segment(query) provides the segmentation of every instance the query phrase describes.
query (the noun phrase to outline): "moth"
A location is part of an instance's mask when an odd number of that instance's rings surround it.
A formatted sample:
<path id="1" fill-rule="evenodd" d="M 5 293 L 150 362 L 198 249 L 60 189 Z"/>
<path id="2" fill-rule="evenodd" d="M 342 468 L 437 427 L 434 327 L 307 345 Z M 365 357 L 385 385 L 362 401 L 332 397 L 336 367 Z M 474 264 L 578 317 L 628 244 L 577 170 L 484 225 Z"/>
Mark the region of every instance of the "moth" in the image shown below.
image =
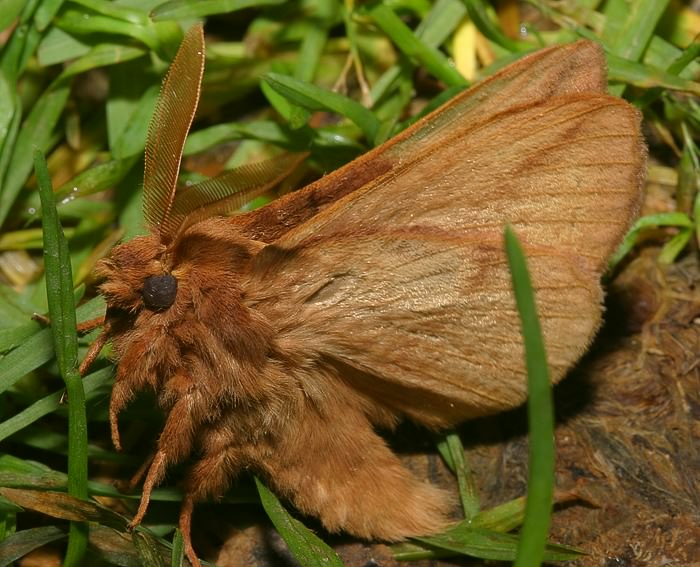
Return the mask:
<path id="1" fill-rule="evenodd" d="M 202 26 L 197 24 L 186 35 L 165 80 L 147 138 L 144 186 L 144 215 L 149 234 L 116 246 L 97 269 L 107 307 L 103 329 L 80 367 L 83 373 L 110 340 L 118 363 L 109 412 L 114 445 L 120 449 L 118 415 L 139 392 L 152 390 L 166 419 L 151 461 L 144 465 L 143 495 L 132 526 L 143 520 L 151 492 L 171 466 L 193 457 L 196 461 L 186 475 L 180 523 L 190 561 L 199 565 L 189 537 L 194 503 L 222 495 L 238 472 L 251 470 L 302 513 L 317 516 L 328 531 L 387 541 L 436 532 L 448 525 L 449 496 L 410 474 L 375 429 L 391 429 L 404 417 L 434 430 L 517 406 L 526 399 L 526 381 L 519 324 L 502 244 L 502 227 L 509 222 L 523 243 L 529 261 L 554 381 L 560 380 L 587 348 L 601 323 L 601 272 L 638 210 L 646 158 L 638 111 L 607 93 L 603 51 L 589 40 L 544 49 L 522 59 L 456 97 L 386 143 L 310 185 L 249 213 L 223 216 L 278 181 L 293 164 L 289 156 L 263 166 L 247 166 L 182 191 L 176 191 L 182 149 L 199 100 L 205 50 Z"/>

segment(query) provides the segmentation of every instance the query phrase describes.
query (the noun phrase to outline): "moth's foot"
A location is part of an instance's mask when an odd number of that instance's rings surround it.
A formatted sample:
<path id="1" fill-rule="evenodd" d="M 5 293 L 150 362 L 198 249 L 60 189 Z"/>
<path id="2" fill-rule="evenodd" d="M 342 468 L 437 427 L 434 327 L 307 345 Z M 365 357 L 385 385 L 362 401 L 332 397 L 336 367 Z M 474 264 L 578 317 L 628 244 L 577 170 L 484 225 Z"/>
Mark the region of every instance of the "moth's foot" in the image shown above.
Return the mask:
<path id="1" fill-rule="evenodd" d="M 201 564 L 193 548 L 191 538 L 191 523 L 194 504 L 194 498 L 190 493 L 186 493 L 183 499 L 179 521 L 179 525 L 183 540 L 185 557 L 186 556 L 193 567 L 201 567 Z"/>

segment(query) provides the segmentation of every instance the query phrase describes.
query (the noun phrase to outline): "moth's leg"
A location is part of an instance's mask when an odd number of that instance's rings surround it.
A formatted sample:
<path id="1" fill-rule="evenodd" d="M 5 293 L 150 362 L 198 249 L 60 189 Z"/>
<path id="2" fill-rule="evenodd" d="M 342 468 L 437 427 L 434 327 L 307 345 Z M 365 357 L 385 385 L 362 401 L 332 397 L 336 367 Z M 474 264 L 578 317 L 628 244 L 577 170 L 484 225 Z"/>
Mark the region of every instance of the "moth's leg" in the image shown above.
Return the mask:
<path id="1" fill-rule="evenodd" d="M 76 331 L 81 334 L 92 330 L 98 327 L 104 326 L 105 322 L 105 316 L 101 316 L 96 318 L 76 324 Z M 44 325 L 48 326 L 51 324 L 51 320 L 48 316 L 34 312 L 32 319 Z"/>
<path id="2" fill-rule="evenodd" d="M 143 362 L 147 357 L 148 345 L 139 343 L 130 347 L 122 357 L 117 368 L 117 373 L 111 394 L 109 412 L 109 418 L 112 441 L 117 451 L 122 450 L 118 425 L 118 417 L 121 412 L 135 396 L 137 392 L 149 384 L 156 389 L 158 382 L 152 371 L 143 367 Z"/>
<path id="3" fill-rule="evenodd" d="M 106 327 L 96 338 L 91 344 L 85 357 L 79 367 L 79 372 L 81 376 L 84 376 L 89 368 L 96 359 L 109 338 L 109 331 Z"/>
<path id="4" fill-rule="evenodd" d="M 194 505 L 194 499 L 192 495 L 186 492 L 183 498 L 179 520 L 179 525 L 183 540 L 185 556 L 189 559 L 192 567 L 201 567 L 201 564 L 193 548 L 191 538 L 191 521 Z"/>
<path id="5" fill-rule="evenodd" d="M 131 528 L 137 526 L 142 520 L 147 510 L 152 491 L 162 480 L 169 466 L 180 462 L 191 453 L 197 412 L 192 409 L 198 406 L 199 392 L 189 377 L 185 375 L 175 375 L 166 385 L 166 391 L 168 395 L 176 396 L 176 401 L 170 410 L 164 427 L 161 433 L 156 450 L 144 481 L 141 500 L 137 511 L 130 524 Z"/>
<path id="6" fill-rule="evenodd" d="M 112 388 L 110 400 L 109 415 L 109 419 L 112 442 L 117 451 L 121 451 L 122 447 L 119 430 L 118 417 L 121 412 L 134 397 L 134 390 L 131 385 L 125 380 L 120 380 L 118 376 Z M 122 370 L 120 366 L 118 370 Z"/>
<path id="7" fill-rule="evenodd" d="M 138 509 L 129 525 L 129 529 L 133 529 L 142 522 L 150 502 L 150 496 L 153 490 L 162 479 L 165 474 L 167 467 L 167 461 L 164 452 L 158 450 L 150 464 L 147 475 L 142 490 L 142 494 Z"/>
<path id="8" fill-rule="evenodd" d="M 105 328 L 91 344 L 85 357 L 79 367 L 79 373 L 81 377 L 84 377 L 87 371 L 97 357 L 104 346 L 108 339 L 108 330 Z M 67 391 L 64 391 L 60 399 L 60 404 L 65 404 L 67 401 Z"/>
<path id="9" fill-rule="evenodd" d="M 158 392 L 163 382 L 153 367 L 145 366 L 144 361 L 150 360 L 149 350 L 151 346 L 144 341 L 131 345 L 122 356 L 117 367 L 117 375 L 112 388 L 112 394 L 109 401 L 109 424 L 114 446 L 118 452 L 122 450 L 121 440 L 119 434 L 119 415 L 122 411 L 134 398 L 138 392 L 149 386 Z M 173 395 L 178 396 L 180 391 L 186 390 L 182 385 L 182 380 L 176 375 L 165 383 L 164 389 L 169 389 L 171 382 L 176 385 Z M 191 386 L 191 382 L 187 381 L 187 387 Z"/>
<path id="10" fill-rule="evenodd" d="M 188 475 L 184 489 L 184 496 L 180 512 L 179 525 L 183 538 L 185 554 L 194 567 L 199 567 L 200 563 L 193 548 L 191 540 L 191 520 L 195 502 L 222 495 L 228 488 L 232 479 L 240 469 L 242 464 L 241 450 L 238 446 L 221 448 L 223 444 L 214 443 L 207 449 L 211 451 L 195 464 Z"/>
<path id="11" fill-rule="evenodd" d="M 137 470 L 128 481 L 119 481 L 117 487 L 122 492 L 128 493 L 134 491 L 149 469 L 155 457 L 155 451 L 152 451 L 139 467 Z"/>
<path id="12" fill-rule="evenodd" d="M 330 532 L 344 531 L 363 538 L 396 541 L 412 536 L 441 532 L 449 523 L 447 514 L 452 507 L 451 499 L 445 492 L 414 477 L 374 431 L 363 413 L 339 402 L 338 406 L 320 414 L 311 408 L 290 423 L 274 448 L 276 457 L 257 464 L 265 473 L 265 479 L 278 494 L 291 500 L 300 511 L 318 517 Z"/>
<path id="13" fill-rule="evenodd" d="M 85 322 L 77 326 L 77 331 L 80 333 L 86 332 L 100 326 L 106 327 L 91 344 L 85 357 L 79 367 L 79 374 L 83 378 L 89 368 L 98 356 L 107 341 L 109 337 L 109 329 L 105 322 L 105 317 L 104 316 Z M 61 405 L 67 402 L 67 392 L 63 392 L 60 401 Z M 46 324 L 50 323 L 49 319 L 42 316 Z M 34 319 L 41 317 L 35 314 Z"/>
<path id="14" fill-rule="evenodd" d="M 89 320 L 77 324 L 77 332 L 82 334 L 92 330 L 99 327 L 105 326 L 106 318 L 104 315 L 99 317 Z"/>

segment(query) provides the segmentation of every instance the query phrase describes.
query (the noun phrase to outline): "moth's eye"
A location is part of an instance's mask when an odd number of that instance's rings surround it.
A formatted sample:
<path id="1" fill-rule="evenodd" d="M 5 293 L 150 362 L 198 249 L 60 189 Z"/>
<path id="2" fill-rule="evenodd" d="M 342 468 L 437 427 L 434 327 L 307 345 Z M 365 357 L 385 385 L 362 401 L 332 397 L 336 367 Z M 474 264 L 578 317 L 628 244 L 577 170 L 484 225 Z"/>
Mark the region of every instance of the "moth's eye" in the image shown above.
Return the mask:
<path id="1" fill-rule="evenodd" d="M 142 297 L 147 308 L 156 311 L 161 311 L 171 306 L 175 301 L 177 290 L 177 279 L 168 273 L 160 276 L 150 276 L 145 279 L 142 292 Z"/>

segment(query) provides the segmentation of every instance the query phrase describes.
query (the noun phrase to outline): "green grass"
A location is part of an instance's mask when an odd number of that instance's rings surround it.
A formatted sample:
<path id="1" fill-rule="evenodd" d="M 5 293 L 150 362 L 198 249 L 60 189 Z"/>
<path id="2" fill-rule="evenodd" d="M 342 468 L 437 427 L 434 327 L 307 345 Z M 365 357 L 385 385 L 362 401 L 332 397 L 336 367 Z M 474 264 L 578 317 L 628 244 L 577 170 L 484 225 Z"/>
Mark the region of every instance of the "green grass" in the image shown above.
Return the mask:
<path id="1" fill-rule="evenodd" d="M 81 382 L 75 369 L 94 334 L 77 338 L 74 325 L 103 313 L 104 303 L 83 285 L 98 258 L 118 239 L 141 233 L 142 158 L 147 128 L 162 77 L 186 27 L 206 17 L 208 38 L 203 100 L 184 154 L 225 156 L 226 167 L 267 158 L 274 149 L 308 152 L 316 172 L 330 171 L 410 124 L 415 102 L 432 107 L 466 85 L 539 46 L 586 37 L 603 42 L 608 58 L 612 93 L 626 97 L 643 112 L 653 136 L 651 178 L 668 180 L 676 186 L 677 210 L 640 218 L 614 260 L 616 264 L 640 242 L 653 238 L 667 243 L 660 260 L 670 262 L 698 243 L 700 104 L 700 44 L 692 41 L 700 29 L 699 15 L 659 0 L 584 0 L 528 2 L 555 25 L 526 21 L 527 37 L 515 37 L 503 27 L 490 3 L 478 0 L 454 0 L 358 3 L 320 0 L 298 2 L 213 0 L 163 2 L 156 0 L 0 0 L 0 108 L 0 442 L 0 564 L 5 564 L 46 543 L 67 540 L 66 565 L 80 565 L 86 557 L 119 566 L 140 560 L 177 565 L 183 551 L 175 514 L 126 538 L 114 539 L 114 530 L 124 534 L 128 519 L 91 500 L 91 496 L 119 496 L 110 484 L 94 480 L 96 474 L 117 470 L 125 477 L 139 461 L 134 455 L 114 453 L 106 433 L 106 407 L 112 375 L 111 366 L 102 360 Z M 474 477 L 457 434 L 447 434 L 438 448 L 456 473 L 466 520 L 445 534 L 396 547 L 397 557 L 412 559 L 464 553 L 528 565 L 575 556 L 573 549 L 544 544 L 551 513 L 551 433 L 546 422 L 552 411 L 537 409 L 530 421 L 531 471 L 546 470 L 528 488 L 527 497 L 482 510 Z M 294 552 L 308 564 L 337 558 L 290 516 L 264 487 L 258 486 L 266 509 Z M 458 70 L 468 68 L 477 46 L 494 56 L 475 76 L 464 77 Z M 179 500 L 179 491 L 165 486 L 152 494 L 155 505 Z M 17 506 L 45 515 L 41 528 L 26 524 L 29 515 Z M 31 319 L 34 313 L 48 314 L 53 323 L 50 329 Z M 546 402 L 549 392 L 534 385 L 532 400 Z M 145 410 L 135 406 L 124 419 L 136 423 Z M 253 493 L 231 493 L 231 501 L 257 500 Z M 338 120 L 315 121 L 317 111 L 332 113 Z M 455 52 L 456 36 L 473 38 Z M 65 387 L 72 403 L 59 403 Z M 187 170 L 182 177 L 200 178 L 202 174 Z M 526 334 L 526 343 L 537 338 L 536 329 Z M 236 148 L 229 156 L 221 147 Z"/>
<path id="2" fill-rule="evenodd" d="M 44 258 L 48 308 L 55 353 L 61 377 L 65 384 L 65 391 L 70 402 L 68 406 L 68 475 L 67 490 L 69 495 L 82 500 L 88 498 L 87 441 L 87 423 L 85 407 L 85 390 L 78 369 L 78 345 L 75 300 L 73 290 L 73 281 L 68 244 L 62 231 L 55 205 L 49 173 L 42 152 L 37 150 L 34 155 L 35 169 L 43 211 L 43 227 Z M 88 527 L 85 522 L 71 521 L 64 566 L 81 565 L 87 547 Z"/>

